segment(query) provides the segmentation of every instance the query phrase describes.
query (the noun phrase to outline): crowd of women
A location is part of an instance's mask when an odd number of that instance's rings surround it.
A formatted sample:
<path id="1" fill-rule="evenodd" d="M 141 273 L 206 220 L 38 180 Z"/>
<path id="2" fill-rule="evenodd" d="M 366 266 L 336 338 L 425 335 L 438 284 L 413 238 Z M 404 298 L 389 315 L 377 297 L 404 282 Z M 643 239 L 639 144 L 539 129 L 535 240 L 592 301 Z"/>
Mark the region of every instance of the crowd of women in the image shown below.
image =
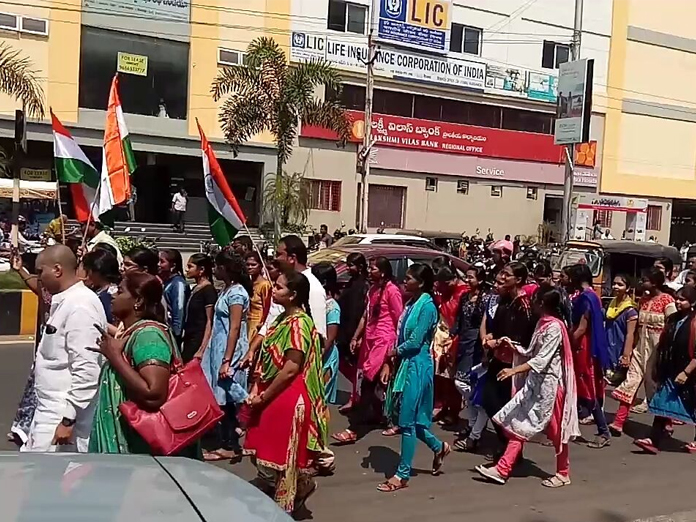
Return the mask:
<path id="1" fill-rule="evenodd" d="M 676 292 L 667 283 L 665 262 L 657 262 L 636 288 L 626 275 L 614 277 L 614 296 L 606 311 L 592 286 L 592 274 L 584 263 L 565 268 L 556 281 L 549 264 L 541 262 L 531 273 L 523 263 L 509 262 L 493 275 L 474 265 L 462 275 L 442 256 L 429 265 L 417 263 L 408 268 L 405 281 L 396 281 L 389 260 L 382 257 L 368 260 L 358 252 L 347 256 L 348 283 L 339 291 L 336 268 L 325 262 L 306 270 L 307 250 L 298 237 L 283 238 L 274 260 L 265 264 L 247 237 L 212 257 L 195 253 L 185 265 L 178 250 L 138 247 L 125 253 L 120 267 L 112 245 L 98 245 L 81 259 L 82 280 L 100 296 L 109 325 L 100 348 L 107 360 L 102 372 L 89 451 L 112 453 L 149 453 L 148 445 L 122 420 L 118 406 L 128 399 L 154 410 L 166 402 L 167 384 L 174 363 L 198 359 L 224 416 L 211 436 L 181 452 L 210 461 L 252 458 L 257 467 L 259 483 L 288 513 L 299 510 L 316 488 L 313 475 L 332 472 L 334 456 L 328 445 L 353 444 L 375 427 L 386 437 L 401 437 L 400 462 L 392 477 L 377 486 L 380 492 L 393 492 L 407 487 L 418 439 L 433 453 L 432 475 L 439 475 L 452 450 L 477 453 L 489 420 L 497 438 L 491 461 L 475 468 L 484 478 L 501 484 L 507 481 L 527 441 L 544 434 L 557 454 L 556 474 L 541 483 L 553 489 L 570 484 L 568 443 L 580 436 L 579 424 L 596 424 L 597 436 L 586 442 L 590 448 L 604 449 L 622 430 L 639 394 L 655 415 L 650 437 L 634 441 L 644 451 L 656 453 L 676 422 L 695 423 L 696 401 L 694 383 L 696 330 L 694 277 Z M 349 428 L 328 436 L 329 405 L 338 403 L 337 380 L 340 372 L 353 384 L 347 402 L 337 409 L 349 419 Z M 609 383 L 620 406 L 611 425 L 604 414 L 605 388 Z M 431 430 L 432 422 L 459 429 L 452 443 L 440 440 Z M 31 402 L 23 402 L 12 430 L 21 434 Z M 320 334 L 315 324 L 318 309 L 326 322 Z M 321 293 L 326 307 L 316 307 L 316 292 Z M 696 452 L 696 442 L 686 448 Z"/>

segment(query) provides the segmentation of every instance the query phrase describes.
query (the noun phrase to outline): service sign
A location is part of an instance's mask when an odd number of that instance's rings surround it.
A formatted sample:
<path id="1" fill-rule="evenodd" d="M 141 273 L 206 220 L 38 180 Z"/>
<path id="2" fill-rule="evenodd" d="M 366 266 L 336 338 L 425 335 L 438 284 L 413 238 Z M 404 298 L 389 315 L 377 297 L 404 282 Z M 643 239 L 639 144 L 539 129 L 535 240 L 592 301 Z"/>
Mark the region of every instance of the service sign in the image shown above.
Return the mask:
<path id="1" fill-rule="evenodd" d="M 375 75 L 415 82 L 437 84 L 469 90 L 483 92 L 486 80 L 486 65 L 479 62 L 449 58 L 445 56 L 424 55 L 402 50 L 381 47 L 375 59 L 374 68 Z M 365 63 L 369 57 L 367 44 L 298 31 L 292 33 L 291 44 L 291 60 L 295 62 L 308 60 L 314 58 L 323 58 L 338 68 L 350 71 L 363 73 L 366 67 Z"/>
<path id="2" fill-rule="evenodd" d="M 417 49 L 446 54 L 449 49 L 452 4 L 452 0 L 378 0 L 379 8 L 374 10 L 377 29 L 377 39 L 383 42 Z"/>

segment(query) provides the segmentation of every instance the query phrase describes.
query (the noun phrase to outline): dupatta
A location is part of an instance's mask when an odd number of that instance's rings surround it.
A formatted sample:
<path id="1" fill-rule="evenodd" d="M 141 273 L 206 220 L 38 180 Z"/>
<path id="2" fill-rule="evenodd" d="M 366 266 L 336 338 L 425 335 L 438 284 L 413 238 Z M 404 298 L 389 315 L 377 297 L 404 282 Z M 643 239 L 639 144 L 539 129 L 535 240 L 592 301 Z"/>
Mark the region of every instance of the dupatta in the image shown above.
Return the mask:
<path id="1" fill-rule="evenodd" d="M 604 316 L 600 300 L 596 293 L 591 288 L 587 288 L 574 298 L 572 310 L 572 319 L 573 325 L 579 324 L 581 318 L 585 313 L 589 313 L 590 332 L 591 338 L 590 338 L 592 357 L 598 361 L 602 369 L 606 370 L 611 368 L 611 359 L 608 348 L 608 344 L 604 324 Z"/>

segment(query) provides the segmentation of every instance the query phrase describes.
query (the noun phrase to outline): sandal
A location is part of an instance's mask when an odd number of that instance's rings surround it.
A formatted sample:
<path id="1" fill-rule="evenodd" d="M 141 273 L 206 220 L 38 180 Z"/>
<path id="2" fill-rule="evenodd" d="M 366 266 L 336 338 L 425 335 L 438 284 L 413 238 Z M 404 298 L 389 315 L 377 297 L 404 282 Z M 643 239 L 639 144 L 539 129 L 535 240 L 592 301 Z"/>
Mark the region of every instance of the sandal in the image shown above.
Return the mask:
<path id="1" fill-rule="evenodd" d="M 558 474 L 553 476 L 542 481 L 542 486 L 554 489 L 564 487 L 570 485 L 571 481 L 569 477 Z"/>
<path id="2" fill-rule="evenodd" d="M 203 457 L 204 461 L 209 462 L 214 462 L 219 461 L 226 460 L 231 457 L 224 456 L 218 452 L 222 450 L 215 450 L 210 452 L 206 451 L 203 452 Z"/>
<path id="3" fill-rule="evenodd" d="M 386 437 L 392 437 L 400 434 L 400 428 L 396 426 L 383 430 L 381 434 Z"/>
<path id="4" fill-rule="evenodd" d="M 377 485 L 377 491 L 388 493 L 395 492 L 399 490 L 404 489 L 408 487 L 408 481 L 400 479 L 398 484 L 391 482 L 391 479 Z"/>
<path id="5" fill-rule="evenodd" d="M 587 447 L 594 449 L 601 449 L 606 447 L 611 444 L 611 438 L 606 436 L 601 435 L 594 438 L 594 440 L 587 443 Z"/>
<path id="6" fill-rule="evenodd" d="M 595 423 L 594 419 L 592 416 L 588 416 L 579 420 L 579 424 L 582 425 L 590 425 Z"/>
<path id="7" fill-rule="evenodd" d="M 478 448 L 479 441 L 468 438 L 458 440 L 454 443 L 453 447 L 454 451 L 463 452 L 475 453 Z"/>
<path id="8" fill-rule="evenodd" d="M 692 453 L 696 453 L 696 441 L 693 441 L 685 445 L 685 448 L 687 452 Z"/>
<path id="9" fill-rule="evenodd" d="M 643 439 L 637 439 L 633 441 L 633 444 L 637 446 L 646 452 L 654 455 L 658 454 L 660 450 L 655 446 L 650 438 L 645 438 Z"/>
<path id="10" fill-rule="evenodd" d="M 357 434 L 349 429 L 344 430 L 344 431 L 337 433 L 331 435 L 331 438 L 335 440 L 337 444 L 342 445 L 354 444 L 357 440 Z"/>
<path id="11" fill-rule="evenodd" d="M 622 436 L 623 432 L 623 430 L 619 428 L 615 425 L 613 423 L 608 425 L 609 430 L 612 436 L 617 437 L 618 437 Z"/>
<path id="12" fill-rule="evenodd" d="M 432 476 L 438 476 L 442 472 L 442 468 L 444 463 L 444 459 L 451 453 L 451 446 L 446 442 L 442 442 L 442 448 L 439 453 L 435 453 L 432 466 Z"/>

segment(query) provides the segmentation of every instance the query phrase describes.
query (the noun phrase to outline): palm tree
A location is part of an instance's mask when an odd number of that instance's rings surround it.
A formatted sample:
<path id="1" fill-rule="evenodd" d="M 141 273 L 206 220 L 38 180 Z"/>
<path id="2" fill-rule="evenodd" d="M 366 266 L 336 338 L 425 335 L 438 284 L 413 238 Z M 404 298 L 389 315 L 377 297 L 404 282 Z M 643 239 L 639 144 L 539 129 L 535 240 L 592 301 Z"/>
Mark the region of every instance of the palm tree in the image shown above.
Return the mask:
<path id="1" fill-rule="evenodd" d="M 342 106 L 337 101 L 321 100 L 314 96 L 315 88 L 321 86 L 337 91 L 341 90 L 341 77 L 331 64 L 322 59 L 314 59 L 291 67 L 284 52 L 272 38 L 259 37 L 248 45 L 245 65 L 225 68 L 221 70 L 212 85 L 212 94 L 215 101 L 226 98 L 220 110 L 219 119 L 224 134 L 236 157 L 240 145 L 262 131 L 269 131 L 273 136 L 277 151 L 277 164 L 275 190 L 280 192 L 285 184 L 282 179 L 285 165 L 290 158 L 300 123 L 319 126 L 335 131 L 341 144 L 345 143 L 349 136 L 351 122 Z M 273 206 L 276 242 L 280 236 L 282 195 L 277 193 Z"/>
<path id="2" fill-rule="evenodd" d="M 20 51 L 14 49 L 5 43 L 0 43 L 0 91 L 12 97 L 21 102 L 28 115 L 41 119 L 45 117 L 44 94 L 32 62 L 26 57 L 21 56 Z"/>
<path id="3" fill-rule="evenodd" d="M 273 179 L 269 179 L 265 186 L 264 195 L 264 201 L 273 208 L 279 209 L 280 225 L 284 227 L 291 223 L 299 223 L 304 224 L 308 216 L 310 197 L 309 185 L 302 174 L 298 172 L 291 174 L 284 172 L 281 176 Z"/>

